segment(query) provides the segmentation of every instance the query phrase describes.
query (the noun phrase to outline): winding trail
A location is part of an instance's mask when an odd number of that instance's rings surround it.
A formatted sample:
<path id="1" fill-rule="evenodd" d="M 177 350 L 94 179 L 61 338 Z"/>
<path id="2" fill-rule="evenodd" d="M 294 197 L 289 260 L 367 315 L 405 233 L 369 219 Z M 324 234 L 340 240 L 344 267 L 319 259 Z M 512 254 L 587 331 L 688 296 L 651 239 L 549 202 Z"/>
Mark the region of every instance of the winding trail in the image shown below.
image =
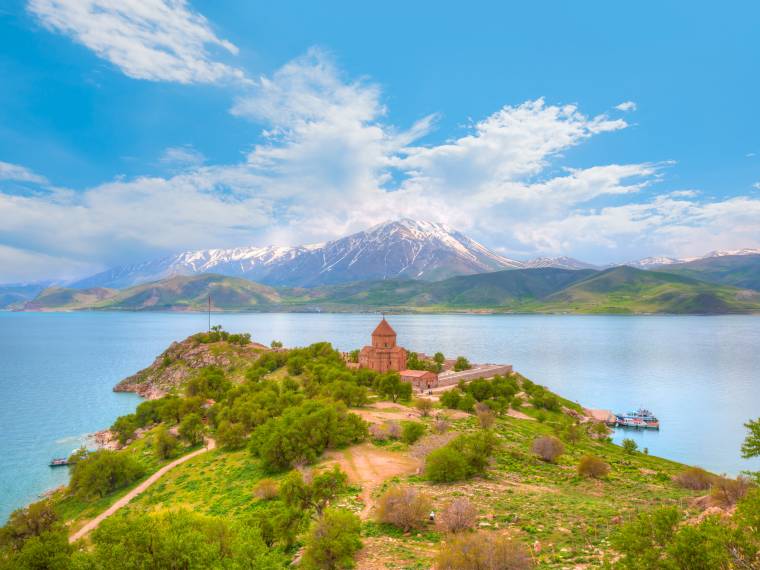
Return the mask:
<path id="1" fill-rule="evenodd" d="M 97 528 L 101 522 L 119 510 L 155 483 L 166 473 L 175 467 L 207 451 L 213 450 L 216 446 L 216 441 L 210 438 L 206 440 L 206 446 L 179 458 L 164 466 L 154 473 L 144 481 L 125 495 L 119 499 L 103 512 L 91 520 L 69 537 L 69 543 L 73 543 L 79 540 Z"/>

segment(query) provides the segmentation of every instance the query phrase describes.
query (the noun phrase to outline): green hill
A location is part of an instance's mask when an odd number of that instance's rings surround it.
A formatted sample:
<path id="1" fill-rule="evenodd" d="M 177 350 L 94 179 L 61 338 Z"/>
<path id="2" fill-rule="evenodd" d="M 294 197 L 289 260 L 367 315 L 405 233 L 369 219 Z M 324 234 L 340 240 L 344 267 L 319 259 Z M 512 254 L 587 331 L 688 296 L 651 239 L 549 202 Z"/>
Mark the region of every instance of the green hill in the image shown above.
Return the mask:
<path id="1" fill-rule="evenodd" d="M 741 256 L 726 256 L 701 259 L 681 264 L 673 265 L 657 269 L 656 271 L 681 275 L 712 283 L 760 291 L 760 255 L 743 255 Z"/>
<path id="2" fill-rule="evenodd" d="M 328 311 L 387 310 L 428 312 L 453 311 L 600 313 L 646 313 L 715 314 L 760 312 L 760 293 L 701 281 L 686 276 L 621 267 L 603 271 L 547 268 L 503 271 L 452 278 L 436 282 L 401 280 L 372 281 L 308 289 L 279 288 L 266 286 L 240 278 L 208 274 L 186 277 L 175 277 L 118 291 L 106 289 L 48 289 L 26 306 L 26 310 L 75 310 L 88 309 L 141 311 L 146 310 L 205 311 L 210 295 L 214 310 L 243 311 Z"/>

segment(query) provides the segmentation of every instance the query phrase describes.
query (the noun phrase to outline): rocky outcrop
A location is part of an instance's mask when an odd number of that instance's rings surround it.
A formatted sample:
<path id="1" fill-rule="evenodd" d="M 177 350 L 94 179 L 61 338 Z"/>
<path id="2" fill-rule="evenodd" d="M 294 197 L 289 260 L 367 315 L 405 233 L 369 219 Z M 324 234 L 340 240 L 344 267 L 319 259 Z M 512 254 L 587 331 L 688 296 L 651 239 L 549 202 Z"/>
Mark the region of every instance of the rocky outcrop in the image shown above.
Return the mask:
<path id="1" fill-rule="evenodd" d="M 243 370 L 258 358 L 262 351 L 267 350 L 265 346 L 254 342 L 244 345 L 235 344 L 225 341 L 206 343 L 198 341 L 196 334 L 180 342 L 173 342 L 166 351 L 160 354 L 150 366 L 122 380 L 112 389 L 116 392 L 133 392 L 147 399 L 157 399 L 180 387 L 194 375 L 199 369 L 210 366 L 215 366 L 233 375 L 237 373 L 242 377 Z"/>

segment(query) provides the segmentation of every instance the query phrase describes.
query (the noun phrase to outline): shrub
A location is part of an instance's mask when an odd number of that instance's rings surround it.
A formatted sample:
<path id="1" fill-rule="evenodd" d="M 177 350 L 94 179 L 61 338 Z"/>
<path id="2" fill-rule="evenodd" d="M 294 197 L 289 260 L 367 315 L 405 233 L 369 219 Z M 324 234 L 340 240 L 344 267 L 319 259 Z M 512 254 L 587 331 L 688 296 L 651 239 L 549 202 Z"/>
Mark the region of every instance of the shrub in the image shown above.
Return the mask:
<path id="1" fill-rule="evenodd" d="M 406 486 L 397 486 L 388 490 L 380 498 L 378 504 L 378 518 L 380 522 L 392 524 L 405 531 L 422 527 L 428 519 L 431 506 L 429 498 L 414 487 Z"/>
<path id="2" fill-rule="evenodd" d="M 253 494 L 257 499 L 265 501 L 271 500 L 277 497 L 279 490 L 278 484 L 275 480 L 268 478 L 260 480 L 255 486 L 253 490 Z"/>
<path id="3" fill-rule="evenodd" d="M 81 499 L 86 500 L 98 497 L 102 497 L 114 491 L 130 484 L 140 478 L 144 472 L 142 465 L 133 458 L 125 453 L 121 453 L 108 450 L 100 450 L 91 454 L 85 459 L 76 463 L 72 471 L 69 487 L 70 491 Z"/>
<path id="4" fill-rule="evenodd" d="M 564 446 L 560 440 L 552 436 L 541 436 L 534 440 L 531 448 L 532 452 L 546 462 L 554 463 L 558 457 L 564 453 Z"/>
<path id="5" fill-rule="evenodd" d="M 735 479 L 723 477 L 718 477 L 714 480 L 710 494 L 711 500 L 714 504 L 724 507 L 732 507 L 747 494 L 752 485 L 749 479 L 743 476 L 740 476 Z"/>
<path id="6" fill-rule="evenodd" d="M 398 373 L 387 373 L 378 377 L 375 383 L 375 389 L 379 395 L 394 402 L 401 401 L 407 401 L 411 399 L 412 393 L 412 385 L 408 382 L 402 381 Z"/>
<path id="7" fill-rule="evenodd" d="M 27 539 L 51 530 L 58 520 L 58 516 L 51 501 L 48 499 L 33 503 L 24 508 L 18 509 L 12 512 L 5 526 L 0 529 L 0 546 L 8 545 L 15 549 L 19 549 Z M 3 557 L 0 553 L 0 561 Z"/>
<path id="8" fill-rule="evenodd" d="M 488 429 L 492 427 L 495 421 L 495 415 L 491 408 L 487 405 L 479 402 L 475 407 L 476 414 L 480 425 L 482 429 Z"/>
<path id="9" fill-rule="evenodd" d="M 622 442 L 622 447 L 625 453 L 630 454 L 635 453 L 638 449 L 638 444 L 633 440 L 628 438 L 624 438 Z"/>
<path id="10" fill-rule="evenodd" d="M 222 448 L 231 450 L 240 449 L 245 445 L 246 437 L 245 429 L 241 423 L 233 423 L 225 420 L 220 423 L 217 429 L 217 438 L 219 443 Z"/>
<path id="11" fill-rule="evenodd" d="M 446 483 L 458 481 L 466 479 L 468 474 L 468 468 L 466 459 L 456 450 L 450 446 L 446 445 L 430 453 L 426 459 L 425 468 L 425 474 L 426 478 L 435 483 Z"/>
<path id="12" fill-rule="evenodd" d="M 580 459 L 577 469 L 578 474 L 585 477 L 595 478 L 598 479 L 606 476 L 610 470 L 610 465 L 599 458 L 592 455 L 586 455 Z"/>
<path id="13" fill-rule="evenodd" d="M 401 438 L 404 443 L 411 445 L 419 439 L 425 432 L 425 425 L 419 422 L 407 421 L 401 423 L 402 429 L 402 434 Z"/>
<path id="14" fill-rule="evenodd" d="M 462 411 L 468 412 L 470 413 L 474 411 L 474 407 L 477 402 L 474 397 L 470 393 L 466 393 L 458 400 L 457 408 Z"/>
<path id="15" fill-rule="evenodd" d="M 456 536 L 442 547 L 436 559 L 436 570 L 526 570 L 533 567 L 530 553 L 522 544 L 508 537 L 485 532 L 480 532 L 475 534 L 461 534 Z"/>
<path id="16" fill-rule="evenodd" d="M 303 557 L 299 567 L 309 570 L 332 570 L 354 568 L 354 555 L 363 546 L 360 537 L 361 521 L 356 515 L 348 511 L 340 509 L 327 509 L 313 524 L 306 538 Z"/>
<path id="17" fill-rule="evenodd" d="M 447 432 L 450 426 L 449 421 L 444 418 L 437 418 L 433 424 L 433 431 L 437 434 L 443 434 Z"/>
<path id="18" fill-rule="evenodd" d="M 475 526 L 478 514 L 477 510 L 467 498 L 460 497 L 455 499 L 438 514 L 436 522 L 439 527 L 446 532 L 455 533 L 471 529 Z"/>
<path id="19" fill-rule="evenodd" d="M 451 409 L 459 409 L 459 403 L 462 397 L 462 392 L 457 388 L 453 388 L 453 389 L 445 391 L 441 394 L 439 400 L 444 407 Z"/>
<path id="20" fill-rule="evenodd" d="M 402 434 L 402 428 L 400 422 L 391 421 L 386 424 L 389 438 L 393 439 L 397 439 L 401 438 Z"/>
<path id="21" fill-rule="evenodd" d="M 369 429 L 369 435 L 373 440 L 382 441 L 389 439 L 387 424 L 371 424 L 368 429 Z"/>
<path id="22" fill-rule="evenodd" d="M 156 431 L 153 438 L 154 448 L 158 457 L 162 459 L 167 459 L 173 456 L 177 448 L 178 444 L 177 438 L 170 433 L 168 431 L 164 426 L 160 426 Z"/>
<path id="23" fill-rule="evenodd" d="M 589 429 L 589 432 L 593 438 L 598 439 L 602 439 L 608 437 L 610 430 L 603 422 L 593 422 Z"/>
<path id="24" fill-rule="evenodd" d="M 456 360 L 454 366 L 454 371 L 462 371 L 467 370 L 473 368 L 467 358 L 463 356 L 459 356 Z"/>
<path id="25" fill-rule="evenodd" d="M 703 469 L 698 467 L 690 467 L 685 470 L 674 477 L 674 481 L 681 487 L 692 490 L 706 490 L 711 487 L 715 477 Z"/>
<path id="26" fill-rule="evenodd" d="M 425 417 L 429 416 L 431 411 L 433 407 L 433 403 L 430 399 L 424 398 L 420 398 L 415 401 L 415 408 L 419 411 L 421 416 Z"/>

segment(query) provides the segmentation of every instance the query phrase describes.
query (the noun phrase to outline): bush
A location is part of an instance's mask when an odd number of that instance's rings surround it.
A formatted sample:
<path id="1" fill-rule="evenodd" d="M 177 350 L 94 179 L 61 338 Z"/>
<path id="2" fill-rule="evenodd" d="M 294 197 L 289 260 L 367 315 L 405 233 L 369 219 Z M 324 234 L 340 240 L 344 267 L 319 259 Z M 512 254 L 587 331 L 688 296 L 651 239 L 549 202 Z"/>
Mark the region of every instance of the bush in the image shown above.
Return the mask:
<path id="1" fill-rule="evenodd" d="M 454 366 L 454 371 L 462 371 L 467 370 L 472 368 L 471 364 L 467 358 L 463 356 L 459 356 L 456 360 Z"/>
<path id="2" fill-rule="evenodd" d="M 437 570 L 529 570 L 533 565 L 529 551 L 520 543 L 506 536 L 483 532 L 473 534 L 462 534 L 456 536 L 442 547 L 437 557 L 435 566 Z"/>
<path id="3" fill-rule="evenodd" d="M 428 519 L 431 506 L 429 498 L 414 487 L 406 486 L 395 486 L 384 493 L 378 501 L 378 518 L 380 522 L 391 524 L 405 531 L 422 527 Z"/>
<path id="4" fill-rule="evenodd" d="M 464 480 L 467 478 L 468 468 L 466 459 L 456 450 L 450 446 L 446 445 L 430 453 L 426 459 L 425 468 L 425 477 L 431 481 L 437 483 L 446 483 Z"/>
<path id="5" fill-rule="evenodd" d="M 747 494 L 752 485 L 749 479 L 743 476 L 740 476 L 735 479 L 723 477 L 718 477 L 714 480 L 710 494 L 711 500 L 714 504 L 723 507 L 732 507 Z"/>
<path id="6" fill-rule="evenodd" d="M 230 450 L 240 449 L 245 446 L 246 436 L 245 429 L 241 423 L 234 423 L 224 420 L 219 425 L 217 429 L 217 438 L 219 443 L 222 448 Z"/>
<path id="7" fill-rule="evenodd" d="M 487 405 L 479 402 L 475 407 L 476 414 L 481 428 L 486 429 L 490 429 L 493 425 L 495 421 L 495 415 L 491 408 Z"/>
<path id="8" fill-rule="evenodd" d="M 375 389 L 379 395 L 394 402 L 401 401 L 410 401 L 412 394 L 412 387 L 411 383 L 401 380 L 398 373 L 387 373 L 378 377 L 375 384 Z"/>
<path id="9" fill-rule="evenodd" d="M 444 418 L 439 418 L 434 421 L 432 428 L 436 434 L 443 434 L 447 432 L 450 426 L 449 421 Z"/>
<path id="10" fill-rule="evenodd" d="M 466 393 L 459 399 L 457 407 L 459 410 L 471 413 L 474 411 L 474 407 L 477 402 L 475 398 L 470 394 Z"/>
<path id="11" fill-rule="evenodd" d="M 622 447 L 625 453 L 630 454 L 635 453 L 638 449 L 638 444 L 633 440 L 628 438 L 624 438 L 622 442 Z"/>
<path id="12" fill-rule="evenodd" d="M 73 468 L 69 485 L 70 491 L 81 499 L 86 500 L 104 496 L 128 485 L 140 478 L 145 473 L 142 465 L 129 455 L 108 450 L 99 450 L 89 455 L 87 459 L 78 462 Z"/>
<path id="13" fill-rule="evenodd" d="M 48 499 L 33 503 L 24 508 L 18 509 L 12 512 L 5 526 L 0 529 L 0 546 L 9 546 L 14 549 L 20 549 L 24 542 L 31 537 L 38 536 L 50 530 L 58 522 L 58 516 L 51 501 Z M 0 553 L 0 561 L 3 557 Z"/>
<path id="14" fill-rule="evenodd" d="M 415 401 L 415 408 L 419 411 L 421 416 L 425 417 L 429 416 L 431 411 L 433 407 L 433 403 L 430 399 L 424 398 L 420 398 Z"/>
<path id="15" fill-rule="evenodd" d="M 419 422 L 405 421 L 401 423 L 402 429 L 402 434 L 401 438 L 404 443 L 411 445 L 419 439 L 425 432 L 425 425 Z"/>
<path id="16" fill-rule="evenodd" d="M 685 470 L 674 477 L 674 481 L 681 487 L 692 490 L 706 490 L 710 488 L 716 476 L 714 476 L 703 469 L 698 467 L 690 467 Z"/>
<path id="17" fill-rule="evenodd" d="M 356 515 L 348 511 L 340 509 L 327 509 L 313 524 L 306 538 L 303 557 L 299 567 L 309 570 L 332 570 L 354 568 L 354 555 L 363 546 L 360 537 L 361 521 Z"/>
<path id="18" fill-rule="evenodd" d="M 462 397 L 462 392 L 457 388 L 453 388 L 453 389 L 445 391 L 441 394 L 439 400 L 444 407 L 451 409 L 459 409 L 459 403 Z"/>
<path id="19" fill-rule="evenodd" d="M 153 439 L 154 448 L 158 457 L 162 459 L 167 459 L 173 456 L 177 448 L 178 444 L 177 438 L 170 433 L 165 426 L 161 426 L 156 429 Z"/>
<path id="20" fill-rule="evenodd" d="M 278 484 L 275 480 L 268 478 L 260 480 L 255 486 L 253 490 L 253 494 L 257 499 L 265 501 L 271 500 L 277 497 L 279 490 Z"/>
<path id="21" fill-rule="evenodd" d="M 586 455 L 580 459 L 577 469 L 578 474 L 585 477 L 595 478 L 598 479 L 607 476 L 610 470 L 610 465 L 599 458 L 592 455 Z"/>
<path id="22" fill-rule="evenodd" d="M 455 533 L 471 529 L 475 526 L 478 514 L 477 510 L 467 498 L 460 497 L 455 499 L 438 514 L 436 522 L 439 527 L 446 532 Z"/>
<path id="23" fill-rule="evenodd" d="M 552 436 L 541 436 L 534 440 L 531 448 L 532 452 L 546 462 L 555 463 L 557 458 L 565 452 L 564 446 L 560 440 Z"/>

